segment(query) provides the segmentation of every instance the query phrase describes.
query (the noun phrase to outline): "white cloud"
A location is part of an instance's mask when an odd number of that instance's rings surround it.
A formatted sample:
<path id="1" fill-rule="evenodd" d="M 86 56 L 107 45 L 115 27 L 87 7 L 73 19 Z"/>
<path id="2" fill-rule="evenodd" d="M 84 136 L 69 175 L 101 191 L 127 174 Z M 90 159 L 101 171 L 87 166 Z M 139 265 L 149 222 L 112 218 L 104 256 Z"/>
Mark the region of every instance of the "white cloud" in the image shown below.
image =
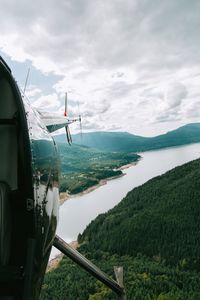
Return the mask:
<path id="1" fill-rule="evenodd" d="M 50 111 L 58 112 L 57 111 L 57 110 L 60 106 L 60 101 L 59 103 L 58 96 L 55 94 L 52 94 L 48 95 L 39 97 L 36 101 L 33 102 L 33 106 L 39 110 Z"/>
<path id="2" fill-rule="evenodd" d="M 28 85 L 27 89 L 26 90 L 26 95 L 29 99 L 33 99 L 31 98 L 41 95 L 42 92 L 41 89 L 40 89 L 37 87 L 32 85 Z"/>
<path id="3" fill-rule="evenodd" d="M 198 29 L 200 25 L 199 12 L 200 2 L 196 0 L 190 1 L 170 1 L 121 0 L 111 1 L 89 0 L 82 1 L 62 0 L 58 2 L 51 0 L 44 2 L 36 0 L 32 3 L 26 1 L 2 0 L 0 15 L 1 20 L 0 49 L 9 55 L 12 59 L 20 62 L 31 61 L 33 66 L 45 74 L 54 73 L 63 77 L 53 85 L 54 90 L 53 94 L 41 95 L 37 87 L 31 91 L 26 90 L 30 97 L 40 97 L 33 103 L 38 107 L 61 111 L 62 101 L 65 91 L 69 91 L 69 108 L 73 116 L 77 113 L 76 104 L 77 99 L 81 105 L 81 112 L 86 123 L 85 128 L 104 129 L 119 128 L 141 134 L 153 134 L 157 125 L 157 134 L 163 130 L 162 125 L 165 121 L 166 130 L 173 128 L 176 121 L 177 126 L 189 121 L 193 121 L 195 104 L 200 93 L 199 81 L 200 77 L 199 69 L 200 61 L 199 53 L 200 39 Z"/>
<path id="4" fill-rule="evenodd" d="M 170 85 L 167 91 L 167 92 L 166 96 L 169 108 L 175 108 L 181 105 L 182 101 L 187 97 L 187 92 L 186 87 L 182 84 L 178 82 Z"/>

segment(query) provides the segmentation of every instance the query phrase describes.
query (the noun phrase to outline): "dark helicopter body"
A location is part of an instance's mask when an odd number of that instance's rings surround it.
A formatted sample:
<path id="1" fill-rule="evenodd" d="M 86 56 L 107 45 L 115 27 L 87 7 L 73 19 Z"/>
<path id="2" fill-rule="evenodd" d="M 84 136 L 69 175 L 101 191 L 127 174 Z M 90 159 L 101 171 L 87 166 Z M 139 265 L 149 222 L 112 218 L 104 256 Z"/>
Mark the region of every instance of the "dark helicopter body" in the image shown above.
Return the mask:
<path id="1" fill-rule="evenodd" d="M 87 271 L 114 291 L 122 299 L 126 299 L 124 287 L 109 277 L 56 235 L 56 230 L 58 219 L 59 197 L 59 156 L 56 145 L 50 133 L 65 126 L 68 143 L 72 142 L 68 125 L 76 121 L 82 121 L 80 116 L 76 119 L 68 119 L 66 109 L 63 117 L 53 117 L 40 113 L 32 108 L 25 96 L 21 94 L 8 66 L 0 56 L 0 300 L 38 300 L 51 249 L 53 245 Z M 64 106 L 67 107 L 67 99 Z"/>
<path id="2" fill-rule="evenodd" d="M 0 300 L 2 295 L 9 296 L 13 299 L 38 299 L 41 286 L 44 274 L 48 261 L 56 230 L 58 216 L 59 194 L 58 188 L 59 162 L 57 149 L 52 137 L 43 122 L 39 113 L 35 111 L 21 94 L 9 68 L 4 61 L 0 58 L 0 213 L 1 224 L 0 230 Z"/>

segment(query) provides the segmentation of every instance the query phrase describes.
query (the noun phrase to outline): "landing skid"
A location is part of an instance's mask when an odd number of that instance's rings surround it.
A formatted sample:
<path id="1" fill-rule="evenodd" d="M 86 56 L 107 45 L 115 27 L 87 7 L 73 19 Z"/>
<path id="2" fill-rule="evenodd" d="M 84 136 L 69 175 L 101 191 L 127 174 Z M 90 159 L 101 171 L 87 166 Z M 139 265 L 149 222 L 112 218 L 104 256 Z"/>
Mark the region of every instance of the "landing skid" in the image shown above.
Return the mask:
<path id="1" fill-rule="evenodd" d="M 60 251 L 65 255 L 71 259 L 81 267 L 85 269 L 88 272 L 94 277 L 103 283 L 118 295 L 119 299 L 124 300 L 126 300 L 126 295 L 125 290 L 122 282 L 121 285 L 116 281 L 112 279 L 106 274 L 102 271 L 90 261 L 87 259 L 76 250 L 74 249 L 62 239 L 56 235 L 53 245 Z"/>

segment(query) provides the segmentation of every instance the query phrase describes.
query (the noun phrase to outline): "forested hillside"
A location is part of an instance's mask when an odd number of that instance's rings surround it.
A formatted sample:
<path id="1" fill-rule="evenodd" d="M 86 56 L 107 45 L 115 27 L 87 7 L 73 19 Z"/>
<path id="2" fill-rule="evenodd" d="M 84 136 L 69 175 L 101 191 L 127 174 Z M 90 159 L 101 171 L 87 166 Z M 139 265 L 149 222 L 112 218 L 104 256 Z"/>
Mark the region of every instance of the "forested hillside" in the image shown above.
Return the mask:
<path id="1" fill-rule="evenodd" d="M 161 176 L 155 178 L 130 192 L 117 206 L 108 212 L 97 217 L 86 229 L 83 234 L 79 235 L 80 251 L 91 259 L 105 271 L 113 275 L 113 265 L 123 265 L 125 272 L 125 283 L 129 299 L 185 300 L 192 299 L 200 299 L 200 214 L 200 161 L 199 159 L 172 170 Z M 56 270 L 47 274 L 45 280 L 42 291 L 41 299 L 76 299 L 85 300 L 116 299 L 115 295 L 101 284 L 97 282 L 67 259 L 64 259 Z"/>
<path id="2" fill-rule="evenodd" d="M 83 133 L 82 138 L 80 134 L 73 135 L 73 142 L 76 144 L 82 145 L 98 149 L 102 151 L 121 152 L 134 152 L 151 150 L 156 149 L 193 143 L 200 142 L 200 123 L 192 123 L 181 127 L 177 129 L 158 136 L 152 137 L 144 137 L 135 135 L 125 132 L 99 132 Z M 59 135 L 54 137 L 57 142 L 66 142 L 66 135 Z"/>
<path id="3" fill-rule="evenodd" d="M 157 177 L 128 193 L 125 199 L 119 203 L 116 207 L 107 213 L 99 216 L 90 224 L 79 239 L 80 242 L 84 242 L 85 250 L 89 244 L 89 249 L 100 249 L 104 251 L 108 251 L 112 254 L 127 255 L 134 255 L 141 253 L 150 257 L 159 256 L 161 260 L 165 260 L 169 265 L 176 265 L 178 261 L 185 259 L 187 262 L 187 268 L 195 269 L 200 271 L 200 203 L 200 159 L 176 168 L 166 173 L 165 175 Z"/>

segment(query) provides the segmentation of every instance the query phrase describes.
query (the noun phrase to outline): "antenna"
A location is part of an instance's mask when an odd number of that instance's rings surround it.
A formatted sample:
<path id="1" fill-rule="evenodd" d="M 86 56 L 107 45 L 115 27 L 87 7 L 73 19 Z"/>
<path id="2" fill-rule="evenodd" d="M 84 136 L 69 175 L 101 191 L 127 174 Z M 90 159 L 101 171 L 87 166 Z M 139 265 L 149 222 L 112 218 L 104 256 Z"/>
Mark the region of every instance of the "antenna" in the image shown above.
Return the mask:
<path id="1" fill-rule="evenodd" d="M 67 117 L 67 91 L 65 94 L 65 107 L 64 116 Z"/>
<path id="2" fill-rule="evenodd" d="M 23 93 L 25 96 L 25 93 L 26 89 L 29 76 L 30 71 L 30 67 L 29 66 L 28 70 L 25 82 Z"/>

